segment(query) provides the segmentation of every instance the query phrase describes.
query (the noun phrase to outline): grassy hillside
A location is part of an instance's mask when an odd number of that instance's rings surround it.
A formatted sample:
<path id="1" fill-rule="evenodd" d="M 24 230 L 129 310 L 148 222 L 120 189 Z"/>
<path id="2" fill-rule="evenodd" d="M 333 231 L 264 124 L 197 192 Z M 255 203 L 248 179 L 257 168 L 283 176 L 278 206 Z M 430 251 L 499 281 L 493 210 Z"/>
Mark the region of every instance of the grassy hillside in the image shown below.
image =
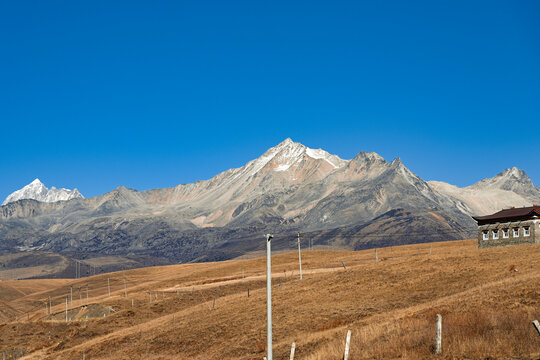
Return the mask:
<path id="1" fill-rule="evenodd" d="M 350 359 L 379 358 L 538 358 L 540 354 L 540 339 L 530 322 L 540 318 L 540 245 L 527 245 L 477 250 L 474 241 L 449 242 L 377 249 L 379 262 L 375 263 L 375 251 L 304 251 L 302 255 L 304 279 L 299 281 L 297 252 L 273 256 L 274 359 L 288 359 L 291 342 L 297 342 L 296 359 L 342 359 L 346 330 L 352 330 Z M 12 310 L 0 316 L 0 351 L 29 359 L 80 359 L 84 351 L 86 359 L 262 359 L 266 350 L 266 317 L 265 258 L 144 268 L 61 282 L 57 280 L 5 281 L 0 283 L 0 300 Z M 433 355 L 433 340 L 435 333 L 435 316 L 438 312 L 443 315 L 443 355 Z M 68 304 L 71 321 L 65 323 L 65 302 L 73 285 L 73 304 Z M 51 296 L 52 314 L 47 314 L 45 303 Z M 86 284 L 88 284 L 88 305 L 86 299 Z M 112 296 L 108 297 L 108 282 Z"/>

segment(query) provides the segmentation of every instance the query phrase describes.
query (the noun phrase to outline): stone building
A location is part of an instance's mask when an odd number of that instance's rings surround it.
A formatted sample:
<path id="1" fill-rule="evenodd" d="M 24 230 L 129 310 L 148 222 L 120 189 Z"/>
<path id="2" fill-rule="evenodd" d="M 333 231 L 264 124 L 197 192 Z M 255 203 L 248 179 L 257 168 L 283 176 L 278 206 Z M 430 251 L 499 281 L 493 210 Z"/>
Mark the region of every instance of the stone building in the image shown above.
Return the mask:
<path id="1" fill-rule="evenodd" d="M 540 243 L 540 206 L 536 205 L 530 207 L 505 209 L 491 215 L 474 217 L 478 224 L 478 243 L 480 248 L 528 243 Z"/>

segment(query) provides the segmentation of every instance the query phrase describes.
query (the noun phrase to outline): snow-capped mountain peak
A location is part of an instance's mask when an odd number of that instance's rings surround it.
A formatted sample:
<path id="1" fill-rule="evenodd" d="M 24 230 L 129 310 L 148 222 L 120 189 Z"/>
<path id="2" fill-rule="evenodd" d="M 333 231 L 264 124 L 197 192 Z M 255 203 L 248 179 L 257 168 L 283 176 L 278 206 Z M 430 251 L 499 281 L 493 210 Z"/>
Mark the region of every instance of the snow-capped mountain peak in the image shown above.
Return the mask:
<path id="1" fill-rule="evenodd" d="M 261 168 L 271 162 L 275 171 L 284 171 L 288 169 L 293 165 L 309 159 L 319 160 L 323 160 L 327 162 L 335 169 L 343 167 L 349 162 L 344 160 L 321 149 L 311 149 L 300 143 L 295 142 L 288 138 L 281 143 L 265 152 L 261 158 L 256 159 L 261 161 Z"/>
<path id="2" fill-rule="evenodd" d="M 37 177 L 35 180 L 21 189 L 14 192 L 7 197 L 2 204 L 3 205 L 23 199 L 31 199 L 43 202 L 50 202 L 63 201 L 78 198 L 84 198 L 80 192 L 76 189 L 72 190 L 61 188 L 60 190 L 53 187 L 49 190 Z"/>

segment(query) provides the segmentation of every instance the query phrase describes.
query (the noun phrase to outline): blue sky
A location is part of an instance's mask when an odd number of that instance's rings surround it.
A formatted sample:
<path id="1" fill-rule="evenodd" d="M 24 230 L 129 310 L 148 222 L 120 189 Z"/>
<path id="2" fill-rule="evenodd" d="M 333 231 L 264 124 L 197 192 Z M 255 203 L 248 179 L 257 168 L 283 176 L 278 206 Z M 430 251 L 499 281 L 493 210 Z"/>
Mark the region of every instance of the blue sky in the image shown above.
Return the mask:
<path id="1" fill-rule="evenodd" d="M 122 185 L 141 190 L 169 186 L 208 178 L 228 168 L 241 166 L 288 137 L 313 148 L 322 148 L 343 158 L 353 158 L 360 150 L 375 151 L 389 160 L 400 156 L 406 166 L 426 180 L 443 180 L 463 187 L 515 165 L 523 169 L 540 185 L 540 163 L 534 158 L 539 145 L 540 91 L 540 1 L 529 1 L 167 1 L 106 1 L 3 1 L 0 6 L 0 110 L 2 153 L 0 160 L 0 200 L 38 177 L 48 186 L 78 188 L 86 196 L 95 196 Z"/>

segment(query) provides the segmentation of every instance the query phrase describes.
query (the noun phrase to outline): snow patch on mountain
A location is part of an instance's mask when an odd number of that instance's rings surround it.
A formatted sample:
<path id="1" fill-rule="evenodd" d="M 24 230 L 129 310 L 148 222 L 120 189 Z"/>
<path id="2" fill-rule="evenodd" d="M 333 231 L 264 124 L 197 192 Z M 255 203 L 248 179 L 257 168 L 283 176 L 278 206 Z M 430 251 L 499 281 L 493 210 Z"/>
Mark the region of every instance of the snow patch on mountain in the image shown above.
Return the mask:
<path id="1" fill-rule="evenodd" d="M 31 199 L 43 202 L 49 202 L 64 201 L 79 198 L 83 199 L 82 194 L 77 189 L 71 190 L 63 188 L 59 189 L 52 187 L 49 189 L 38 179 L 36 179 L 21 189 L 14 192 L 7 197 L 2 204 L 2 206 L 12 202 L 24 199 Z"/>
<path id="2" fill-rule="evenodd" d="M 280 172 L 278 171 L 285 171 L 292 165 L 288 164 L 282 164 L 280 165 L 273 170 Z"/>

